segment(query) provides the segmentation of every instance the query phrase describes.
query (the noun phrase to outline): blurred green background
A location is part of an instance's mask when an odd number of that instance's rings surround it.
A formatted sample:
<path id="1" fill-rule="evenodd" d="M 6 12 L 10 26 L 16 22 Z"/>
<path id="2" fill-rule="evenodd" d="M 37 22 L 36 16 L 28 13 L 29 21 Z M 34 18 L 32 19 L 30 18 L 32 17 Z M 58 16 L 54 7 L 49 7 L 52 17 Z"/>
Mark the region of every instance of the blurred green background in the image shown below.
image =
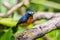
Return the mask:
<path id="1" fill-rule="evenodd" d="M 24 10 L 23 11 L 23 13 L 25 13 L 27 9 L 28 9 L 34 12 L 40 11 L 41 12 L 56 12 L 54 13 L 59 12 L 60 12 L 60 0 L 30 0 L 28 5 L 24 6 L 23 6 L 17 10 L 13 12 L 13 14 L 8 17 L 4 18 L 0 18 L 0 26 L 1 24 L 0 29 L 0 40 L 14 40 L 14 37 L 15 37 L 18 32 L 22 32 L 22 31 L 26 30 L 26 28 L 22 29 L 24 28 L 18 27 L 18 29 L 17 33 L 13 34 L 12 29 L 10 28 L 15 27 L 16 24 L 19 19 L 19 17 L 20 19 L 22 15 L 17 11 L 20 9 Z M 5 7 L 3 4 L 3 2 L 7 1 L 5 2 L 7 2 L 12 6 L 16 5 L 18 2 L 19 1 L 20 3 L 20 0 L 4 0 L 0 0 L 0 14 L 4 14 L 8 12 L 9 10 L 9 8 Z M 47 34 L 45 35 L 52 40 L 60 40 L 60 30 L 58 29 L 55 30 Z M 42 19 L 38 21 L 41 23 L 41 24 L 48 21 L 47 19 Z M 32 28 L 33 24 L 32 24 L 27 27 L 28 29 Z M 42 38 L 35 39 L 38 40 L 44 40 L 43 36 Z M 25 0 L 21 0 L 23 2 Z M 15 36 L 13 37 L 11 36 Z"/>

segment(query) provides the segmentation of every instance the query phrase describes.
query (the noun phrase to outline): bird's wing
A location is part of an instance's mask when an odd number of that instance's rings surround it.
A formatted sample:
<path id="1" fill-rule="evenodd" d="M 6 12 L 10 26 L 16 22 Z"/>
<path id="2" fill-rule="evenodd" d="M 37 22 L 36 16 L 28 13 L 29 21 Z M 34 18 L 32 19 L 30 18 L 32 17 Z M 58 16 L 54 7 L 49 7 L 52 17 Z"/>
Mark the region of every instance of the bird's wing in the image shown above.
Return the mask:
<path id="1" fill-rule="evenodd" d="M 18 26 L 20 24 L 27 22 L 28 18 L 25 16 L 24 16 L 20 18 L 16 26 Z"/>
<path id="2" fill-rule="evenodd" d="M 18 21 L 22 23 L 23 23 L 27 22 L 28 18 L 25 16 L 24 16 Z"/>

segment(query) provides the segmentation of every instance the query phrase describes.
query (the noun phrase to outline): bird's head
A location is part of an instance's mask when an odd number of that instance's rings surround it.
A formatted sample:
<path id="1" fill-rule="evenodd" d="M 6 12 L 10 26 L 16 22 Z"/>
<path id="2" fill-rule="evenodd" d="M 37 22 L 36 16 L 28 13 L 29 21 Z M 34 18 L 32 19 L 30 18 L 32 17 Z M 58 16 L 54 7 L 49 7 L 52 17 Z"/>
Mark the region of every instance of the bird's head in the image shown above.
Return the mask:
<path id="1" fill-rule="evenodd" d="M 28 14 L 26 15 L 33 16 L 33 12 L 29 11 L 25 12 Z"/>

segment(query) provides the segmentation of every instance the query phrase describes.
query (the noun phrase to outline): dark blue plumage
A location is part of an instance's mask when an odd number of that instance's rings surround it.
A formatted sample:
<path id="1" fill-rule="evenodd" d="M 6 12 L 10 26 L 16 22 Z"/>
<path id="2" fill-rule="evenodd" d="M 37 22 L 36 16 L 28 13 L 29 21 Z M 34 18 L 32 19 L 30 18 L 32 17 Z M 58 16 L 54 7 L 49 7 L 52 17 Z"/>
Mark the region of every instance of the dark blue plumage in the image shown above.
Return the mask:
<path id="1" fill-rule="evenodd" d="M 24 15 L 22 18 L 21 17 L 17 24 L 20 24 L 26 22 L 27 18 L 28 20 L 27 16 Z"/>
<path id="2" fill-rule="evenodd" d="M 27 11 L 26 14 L 21 17 L 17 23 L 15 28 L 12 29 L 15 30 L 13 29 L 17 30 L 18 25 L 26 23 L 27 23 L 27 21 L 31 19 L 28 18 L 32 17 L 31 20 L 33 18 L 33 13 L 31 11 Z"/>
<path id="3" fill-rule="evenodd" d="M 33 15 L 31 11 L 27 11 L 25 15 L 20 18 L 16 26 L 16 28 L 19 24 L 26 23 L 30 16 L 34 17 L 33 16 Z"/>

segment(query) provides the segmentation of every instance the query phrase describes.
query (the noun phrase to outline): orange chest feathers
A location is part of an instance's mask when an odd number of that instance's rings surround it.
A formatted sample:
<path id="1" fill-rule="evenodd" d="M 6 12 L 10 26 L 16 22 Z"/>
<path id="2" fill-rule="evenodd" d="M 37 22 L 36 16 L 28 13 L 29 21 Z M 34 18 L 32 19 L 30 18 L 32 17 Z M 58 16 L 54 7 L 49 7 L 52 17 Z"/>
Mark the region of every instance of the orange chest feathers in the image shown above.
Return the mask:
<path id="1" fill-rule="evenodd" d="M 27 24 L 33 23 L 32 22 L 33 18 L 31 17 L 29 17 L 28 21 L 27 19 Z"/>
<path id="2" fill-rule="evenodd" d="M 32 23 L 33 17 L 29 17 L 26 23 L 21 24 L 21 26 L 27 26 Z"/>

